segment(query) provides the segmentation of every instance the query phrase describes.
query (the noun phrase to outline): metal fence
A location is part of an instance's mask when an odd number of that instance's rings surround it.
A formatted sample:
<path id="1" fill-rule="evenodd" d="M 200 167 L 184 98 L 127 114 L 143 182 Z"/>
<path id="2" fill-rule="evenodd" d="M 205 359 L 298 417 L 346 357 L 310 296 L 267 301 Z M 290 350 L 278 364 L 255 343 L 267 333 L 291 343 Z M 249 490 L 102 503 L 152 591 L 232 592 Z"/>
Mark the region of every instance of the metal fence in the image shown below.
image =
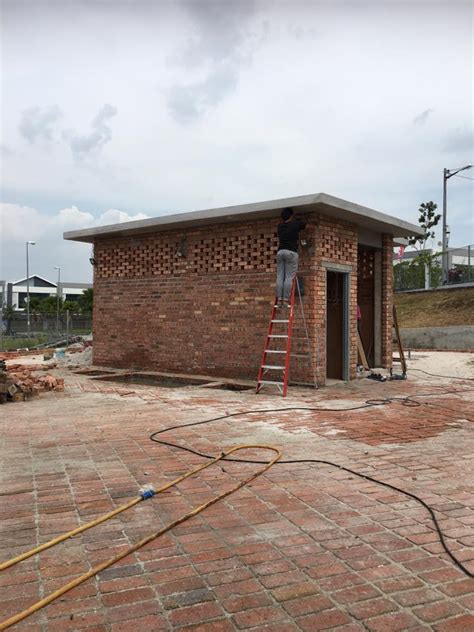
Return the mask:
<path id="1" fill-rule="evenodd" d="M 449 249 L 447 255 L 448 273 L 445 281 L 442 266 L 442 253 L 427 254 L 427 250 L 420 256 L 414 256 L 413 252 L 408 253 L 399 261 L 394 261 L 394 291 L 403 291 L 448 287 L 463 284 L 474 284 L 474 245 L 469 245 L 462 247 Z"/>
<path id="2" fill-rule="evenodd" d="M 84 335 L 92 333 L 92 315 L 84 315 L 67 313 L 61 314 L 58 322 L 55 315 L 47 315 L 31 314 L 29 333 L 28 333 L 27 314 L 20 312 L 15 312 L 10 318 L 2 317 L 0 331 L 0 350 L 6 350 L 34 346 L 63 338 L 70 338 L 76 335 Z"/>
<path id="3" fill-rule="evenodd" d="M 448 276 L 447 283 L 452 284 L 469 283 L 474 282 L 474 245 L 469 245 L 464 247 L 455 249 L 449 249 L 447 253 L 448 271 Z"/>

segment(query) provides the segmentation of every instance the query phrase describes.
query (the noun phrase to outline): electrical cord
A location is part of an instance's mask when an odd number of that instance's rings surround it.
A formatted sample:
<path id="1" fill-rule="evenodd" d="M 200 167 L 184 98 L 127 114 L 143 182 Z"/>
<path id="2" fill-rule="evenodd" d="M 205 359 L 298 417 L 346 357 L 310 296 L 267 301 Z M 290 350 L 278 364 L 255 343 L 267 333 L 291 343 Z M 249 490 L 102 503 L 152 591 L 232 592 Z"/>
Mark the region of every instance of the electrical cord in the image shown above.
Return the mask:
<path id="1" fill-rule="evenodd" d="M 410 367 L 410 372 L 413 371 L 417 371 L 433 377 L 437 377 L 449 379 L 454 379 L 470 381 L 474 381 L 474 377 L 469 377 L 451 376 L 436 374 L 434 374 L 418 368 L 414 368 Z"/>
<path id="2" fill-rule="evenodd" d="M 271 409 L 248 410 L 222 415 L 209 419 L 169 427 L 153 432 L 149 437 L 151 441 L 172 448 L 178 449 L 206 459 L 214 459 L 215 457 L 191 448 L 156 438 L 164 433 L 175 430 L 198 426 L 249 414 L 262 414 L 279 412 L 296 411 L 341 412 L 364 409 L 389 404 L 399 400 L 404 406 L 417 407 L 423 405 L 410 397 L 391 397 L 387 398 L 367 400 L 363 405 L 344 408 L 302 407 L 297 406 Z M 331 466 L 404 495 L 414 500 L 428 511 L 434 525 L 443 549 L 457 568 L 470 578 L 474 578 L 474 574 L 461 561 L 456 558 L 449 548 L 436 516 L 430 505 L 417 495 L 393 485 L 334 462 L 320 459 L 291 459 L 287 460 L 279 460 L 275 465 L 303 464 L 305 463 Z M 256 464 L 265 464 L 266 461 L 247 459 L 239 459 L 226 457 L 221 460 L 233 462 Z M 415 394 L 414 397 L 427 397 L 444 393 Z"/>

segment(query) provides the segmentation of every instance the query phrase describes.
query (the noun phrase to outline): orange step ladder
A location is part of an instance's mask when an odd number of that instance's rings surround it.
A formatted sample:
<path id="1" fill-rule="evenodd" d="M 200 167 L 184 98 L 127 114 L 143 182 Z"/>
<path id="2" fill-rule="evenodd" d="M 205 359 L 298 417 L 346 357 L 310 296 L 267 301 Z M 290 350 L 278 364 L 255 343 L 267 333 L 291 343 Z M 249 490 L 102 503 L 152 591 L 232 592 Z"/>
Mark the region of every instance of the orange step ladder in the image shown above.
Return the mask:
<path id="1" fill-rule="evenodd" d="M 296 292 L 298 292 L 299 301 L 309 350 L 310 350 L 310 343 L 302 305 L 300 285 L 297 276 L 293 281 L 288 307 L 279 307 L 277 296 L 274 302 L 257 379 L 256 394 L 265 386 L 276 386 L 284 398 L 287 394 L 289 375 L 293 326 L 295 315 L 295 304 Z M 274 343 L 283 343 L 283 348 L 272 348 Z M 283 324 L 284 333 L 274 333 Z M 273 379 L 268 379 L 267 375 L 270 371 Z M 308 355 L 313 366 L 311 351 Z M 313 385 L 316 386 L 316 378 Z"/>

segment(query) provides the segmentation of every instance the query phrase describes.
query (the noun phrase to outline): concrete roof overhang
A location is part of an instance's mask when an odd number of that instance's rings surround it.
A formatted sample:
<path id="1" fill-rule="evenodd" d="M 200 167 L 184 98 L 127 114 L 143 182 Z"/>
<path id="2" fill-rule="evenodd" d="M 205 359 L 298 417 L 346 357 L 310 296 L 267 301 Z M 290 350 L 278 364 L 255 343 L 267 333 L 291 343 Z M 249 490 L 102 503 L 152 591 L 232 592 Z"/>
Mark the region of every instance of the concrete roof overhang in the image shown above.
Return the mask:
<path id="1" fill-rule="evenodd" d="M 197 227 L 214 224 L 232 223 L 278 217 L 280 211 L 286 207 L 292 207 L 295 211 L 308 212 L 314 211 L 330 217 L 347 221 L 374 232 L 391 234 L 395 237 L 417 236 L 422 234 L 416 225 L 369 208 L 323 193 L 315 194 L 233 206 L 182 213 L 94 228 L 64 232 L 64 239 L 93 243 L 96 239 L 129 236 L 171 230 Z"/>

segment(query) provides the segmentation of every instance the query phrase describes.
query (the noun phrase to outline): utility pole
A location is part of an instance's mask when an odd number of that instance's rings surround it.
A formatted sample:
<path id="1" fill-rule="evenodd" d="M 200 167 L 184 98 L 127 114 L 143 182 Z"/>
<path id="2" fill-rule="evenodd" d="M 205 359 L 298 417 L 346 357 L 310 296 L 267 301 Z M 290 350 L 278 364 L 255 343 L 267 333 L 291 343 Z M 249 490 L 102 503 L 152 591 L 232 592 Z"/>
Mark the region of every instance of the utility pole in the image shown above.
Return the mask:
<path id="1" fill-rule="evenodd" d="M 449 267 L 448 244 L 447 217 L 447 180 L 457 174 L 461 171 L 472 168 L 473 165 L 469 164 L 461 168 L 451 170 L 446 168 L 443 169 L 443 214 L 442 237 L 442 262 L 443 284 L 447 284 L 449 280 Z"/>
<path id="2" fill-rule="evenodd" d="M 59 324 L 60 302 L 60 275 L 61 269 L 58 265 L 53 268 L 58 270 L 57 292 L 57 298 L 56 329 L 57 334 L 59 337 Z"/>
<path id="3" fill-rule="evenodd" d="M 27 293 L 27 329 L 28 339 L 30 336 L 30 306 L 29 283 L 29 245 L 34 245 L 37 243 L 34 241 L 26 241 L 26 259 Z"/>

